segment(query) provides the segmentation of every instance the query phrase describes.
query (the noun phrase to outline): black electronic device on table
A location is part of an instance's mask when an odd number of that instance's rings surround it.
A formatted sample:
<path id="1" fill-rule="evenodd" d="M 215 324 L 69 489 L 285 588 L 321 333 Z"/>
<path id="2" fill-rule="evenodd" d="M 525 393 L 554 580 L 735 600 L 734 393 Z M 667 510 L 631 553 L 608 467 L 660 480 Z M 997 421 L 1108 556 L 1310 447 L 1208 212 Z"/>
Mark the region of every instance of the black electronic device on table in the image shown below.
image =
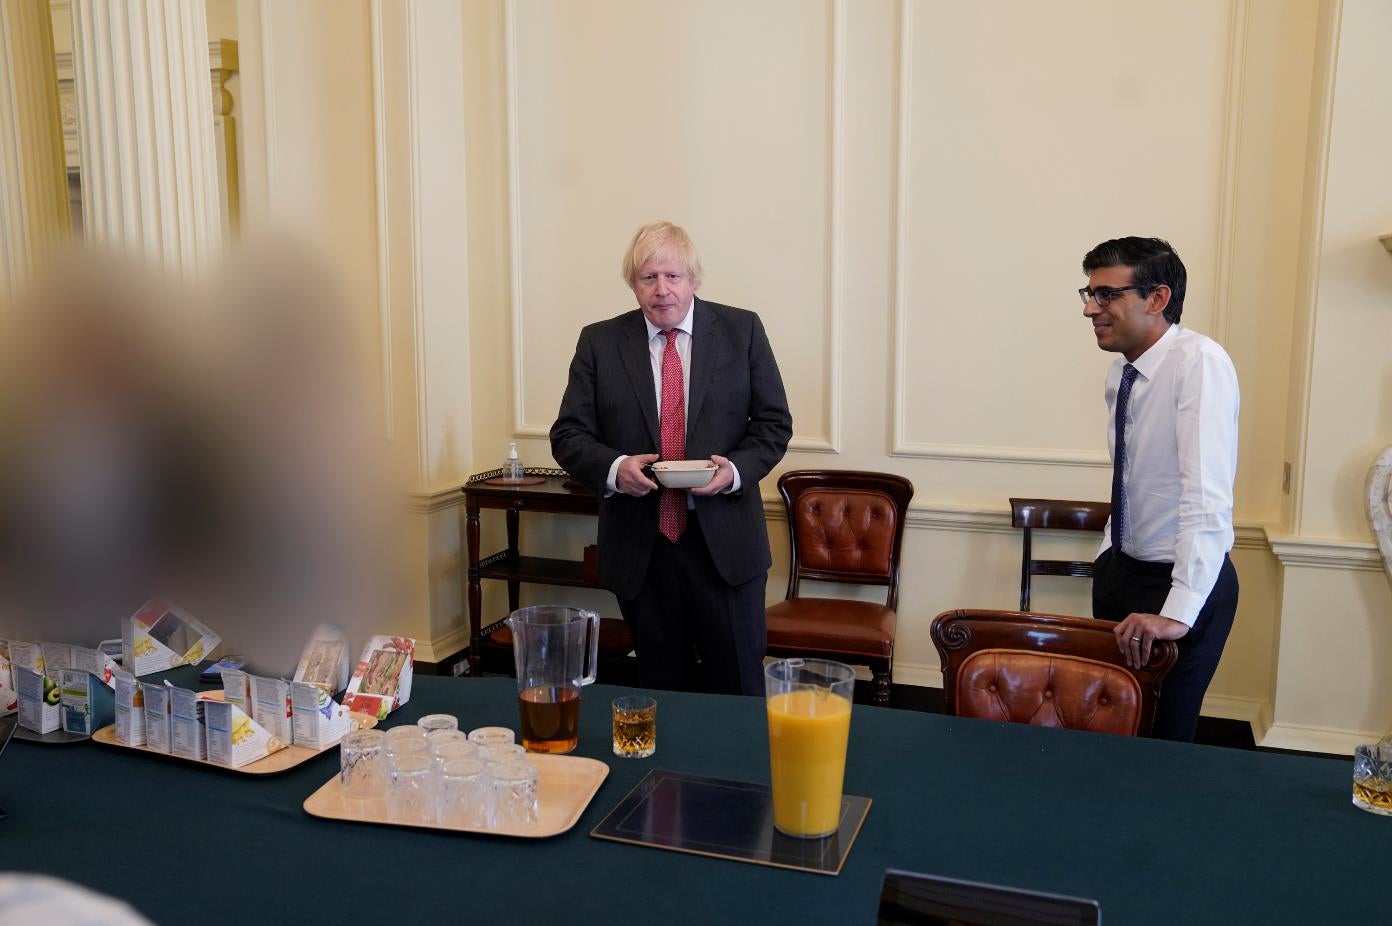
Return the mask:
<path id="1" fill-rule="evenodd" d="M 1101 913 L 1098 901 L 889 869 L 884 876 L 877 923 L 881 926 L 1101 926 Z"/>
<path id="2" fill-rule="evenodd" d="M 0 717 L 0 754 L 3 754 L 5 748 L 12 736 L 18 724 L 18 714 L 12 714 L 8 716 Z M 0 810 L 0 819 L 3 819 L 6 815 L 2 807 Z"/>

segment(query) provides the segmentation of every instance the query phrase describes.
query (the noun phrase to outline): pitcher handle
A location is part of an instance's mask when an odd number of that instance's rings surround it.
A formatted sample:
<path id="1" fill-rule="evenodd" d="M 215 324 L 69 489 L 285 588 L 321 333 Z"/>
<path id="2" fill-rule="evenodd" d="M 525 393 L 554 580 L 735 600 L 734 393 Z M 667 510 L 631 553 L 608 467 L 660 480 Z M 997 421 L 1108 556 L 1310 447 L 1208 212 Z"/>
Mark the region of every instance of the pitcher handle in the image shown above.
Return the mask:
<path id="1" fill-rule="evenodd" d="M 595 683 L 597 675 L 597 661 L 600 630 L 600 615 L 593 611 L 585 611 L 589 623 L 588 672 L 581 680 L 581 686 Z"/>

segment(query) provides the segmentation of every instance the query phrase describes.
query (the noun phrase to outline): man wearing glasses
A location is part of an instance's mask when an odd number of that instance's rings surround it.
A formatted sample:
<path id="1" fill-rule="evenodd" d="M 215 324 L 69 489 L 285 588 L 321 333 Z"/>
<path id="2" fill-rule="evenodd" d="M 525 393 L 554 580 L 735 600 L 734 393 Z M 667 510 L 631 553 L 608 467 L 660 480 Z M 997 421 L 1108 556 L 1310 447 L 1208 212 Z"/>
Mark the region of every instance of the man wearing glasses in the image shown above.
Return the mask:
<path id="1" fill-rule="evenodd" d="M 1114 633 L 1120 650 L 1133 668 L 1147 664 L 1155 640 L 1177 640 L 1180 660 L 1164 682 L 1152 735 L 1185 742 L 1193 739 L 1205 691 L 1214 674 L 1234 619 L 1239 585 L 1228 553 L 1233 543 L 1232 511 L 1238 437 L 1239 390 L 1235 368 L 1223 348 L 1210 338 L 1179 325 L 1186 289 L 1186 268 L 1168 242 L 1153 238 L 1128 237 L 1102 242 L 1084 257 L 1082 268 L 1089 282 L 1079 293 L 1100 349 L 1121 354 L 1108 370 L 1105 387 L 1113 465 L 1111 517 L 1095 563 L 1093 616 L 1118 623 Z"/>

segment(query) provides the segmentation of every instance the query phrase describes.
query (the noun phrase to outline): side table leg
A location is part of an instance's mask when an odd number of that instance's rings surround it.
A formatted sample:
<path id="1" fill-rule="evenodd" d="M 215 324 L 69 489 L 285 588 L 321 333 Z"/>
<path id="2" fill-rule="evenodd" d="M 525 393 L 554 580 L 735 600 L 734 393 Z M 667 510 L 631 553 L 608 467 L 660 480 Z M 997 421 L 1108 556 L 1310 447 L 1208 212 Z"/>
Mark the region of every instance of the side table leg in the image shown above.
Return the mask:
<path id="1" fill-rule="evenodd" d="M 468 657 L 471 676 L 478 677 L 480 671 L 482 638 L 481 637 L 481 581 L 479 572 L 480 518 L 480 509 L 476 506 L 466 506 L 466 533 L 468 564 L 467 575 L 467 599 L 470 627 L 470 641 Z"/>
<path id="2" fill-rule="evenodd" d="M 515 562 L 520 555 L 519 542 L 519 534 L 520 520 L 519 511 L 515 508 L 508 508 L 506 512 L 506 523 L 509 557 Z M 509 580 L 508 585 L 509 613 L 518 610 L 520 606 L 520 582 L 516 580 Z"/>

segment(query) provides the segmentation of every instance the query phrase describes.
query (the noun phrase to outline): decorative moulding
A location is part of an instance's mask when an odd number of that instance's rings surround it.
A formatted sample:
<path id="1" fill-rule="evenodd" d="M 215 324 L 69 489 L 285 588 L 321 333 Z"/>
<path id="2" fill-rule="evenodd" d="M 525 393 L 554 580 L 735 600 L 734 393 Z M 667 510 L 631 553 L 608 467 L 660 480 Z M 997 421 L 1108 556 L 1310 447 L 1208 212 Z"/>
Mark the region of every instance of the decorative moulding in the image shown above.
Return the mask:
<path id="1" fill-rule="evenodd" d="M 1371 543 L 1312 538 L 1302 538 L 1275 534 L 1268 530 L 1266 536 L 1271 549 L 1284 566 L 1299 566 L 1311 568 L 1326 568 L 1362 571 L 1382 571 L 1382 562 L 1375 545 Z"/>

